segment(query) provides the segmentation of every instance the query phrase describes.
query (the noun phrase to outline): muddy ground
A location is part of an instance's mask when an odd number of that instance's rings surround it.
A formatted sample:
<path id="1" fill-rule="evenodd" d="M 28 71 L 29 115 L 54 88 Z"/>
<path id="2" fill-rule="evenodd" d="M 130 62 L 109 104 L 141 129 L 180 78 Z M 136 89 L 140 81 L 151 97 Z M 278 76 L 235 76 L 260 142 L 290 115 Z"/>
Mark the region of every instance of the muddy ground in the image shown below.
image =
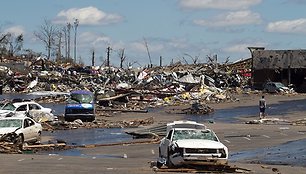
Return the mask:
<path id="1" fill-rule="evenodd" d="M 150 166 L 150 161 L 156 161 L 158 154 L 158 143 L 146 143 L 143 144 L 108 146 L 89 148 L 83 148 L 79 149 L 83 155 L 75 157 L 52 155 L 41 155 L 29 154 L 25 155 L 1 154 L 0 163 L 2 164 L 0 168 L 0 173 L 63 173 L 61 174 L 75 173 L 155 173 Z M 216 132 L 222 142 L 229 148 L 230 154 L 236 154 L 242 151 L 275 146 L 291 141 L 298 140 L 306 138 L 306 125 L 299 126 L 281 123 L 265 124 L 244 124 L 247 121 L 258 119 L 258 115 L 254 115 L 234 123 L 224 123 L 220 122 L 204 123 Z M 299 167 L 295 165 L 277 164 L 273 165 L 264 163 L 253 158 L 250 162 L 249 160 L 235 162 L 230 160 L 229 165 L 249 169 L 251 173 L 265 174 L 266 173 L 306 173 L 305 167 Z M 177 114 L 170 114 L 166 111 L 180 109 L 187 106 L 172 106 L 154 112 L 144 113 L 118 113 L 111 117 L 102 118 L 112 121 L 116 121 L 142 119 L 154 117 L 154 125 L 162 124 L 182 119 L 185 115 Z M 244 94 L 237 96 L 240 101 L 214 104 L 209 104 L 216 109 L 220 109 L 247 106 L 257 106 L 261 94 Z M 306 99 L 306 95 L 265 95 L 268 104 L 277 104 L 283 101 Z M 283 115 L 273 115 L 274 118 L 286 119 L 290 121 L 306 118 L 305 111 L 293 111 Z M 282 158 L 290 158 L 290 151 L 287 155 Z M 103 156 L 106 158 L 100 158 L 97 156 Z M 268 115 L 268 119 L 272 117 Z"/>

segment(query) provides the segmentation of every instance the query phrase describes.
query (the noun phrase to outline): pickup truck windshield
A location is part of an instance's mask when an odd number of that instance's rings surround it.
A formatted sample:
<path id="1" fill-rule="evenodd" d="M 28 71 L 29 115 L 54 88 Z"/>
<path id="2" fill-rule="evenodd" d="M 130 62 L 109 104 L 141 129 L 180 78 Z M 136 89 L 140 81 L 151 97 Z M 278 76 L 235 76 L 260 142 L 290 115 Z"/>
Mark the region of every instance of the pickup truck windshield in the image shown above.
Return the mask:
<path id="1" fill-rule="evenodd" d="M 92 103 L 93 101 L 93 95 L 87 94 L 71 94 L 70 99 L 68 102 L 71 103 Z"/>
<path id="2" fill-rule="evenodd" d="M 180 140 L 185 139 L 198 139 L 209 140 L 218 141 L 218 140 L 214 133 L 208 130 L 175 130 L 173 134 L 173 137 L 172 141 Z"/>

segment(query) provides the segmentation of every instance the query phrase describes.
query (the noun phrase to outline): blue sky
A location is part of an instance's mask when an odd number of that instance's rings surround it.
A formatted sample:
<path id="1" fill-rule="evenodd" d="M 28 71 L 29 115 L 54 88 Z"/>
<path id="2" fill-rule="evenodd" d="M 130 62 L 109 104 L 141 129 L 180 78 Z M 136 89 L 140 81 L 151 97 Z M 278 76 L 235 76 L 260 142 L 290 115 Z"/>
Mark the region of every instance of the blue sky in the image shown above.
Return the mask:
<path id="1" fill-rule="evenodd" d="M 305 49 L 306 39 L 306 0 L 175 0 L 51 0 L 12 0 L 2 2 L 0 8 L 0 34 L 8 32 L 25 35 L 24 48 L 28 48 L 38 52 L 46 53 L 43 43 L 33 36 L 34 31 L 38 31 L 44 20 L 51 20 L 52 24 L 61 27 L 77 18 L 80 22 L 78 29 L 77 44 L 77 57 L 82 59 L 85 64 L 90 65 L 91 50 L 95 50 L 96 64 L 101 64 L 106 56 L 106 49 L 109 45 L 112 49 L 111 56 L 111 64 L 119 67 L 119 50 L 124 49 L 128 62 L 137 62 L 141 65 L 147 65 L 149 60 L 144 40 L 147 42 L 153 65 L 159 65 L 159 57 L 163 56 L 163 63 L 168 64 L 173 60 L 174 62 L 187 60 L 191 64 L 193 58 L 198 57 L 200 62 L 207 62 L 207 56 L 218 55 L 219 62 L 224 62 L 228 56 L 231 62 L 250 57 L 247 46 L 262 46 L 268 49 Z"/>

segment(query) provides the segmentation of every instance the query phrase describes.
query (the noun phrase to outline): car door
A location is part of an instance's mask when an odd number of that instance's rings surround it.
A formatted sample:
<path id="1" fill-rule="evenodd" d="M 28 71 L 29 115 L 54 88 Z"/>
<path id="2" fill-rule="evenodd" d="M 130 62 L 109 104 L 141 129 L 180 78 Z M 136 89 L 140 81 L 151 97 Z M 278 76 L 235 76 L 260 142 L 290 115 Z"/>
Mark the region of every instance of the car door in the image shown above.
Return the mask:
<path id="1" fill-rule="evenodd" d="M 163 157 L 167 157 L 168 155 L 168 150 L 169 146 L 171 143 L 172 136 L 173 134 L 173 130 L 170 130 L 167 135 L 163 140 L 162 142 L 161 140 L 160 149 L 160 156 Z"/>
<path id="2" fill-rule="evenodd" d="M 36 135 L 36 133 L 34 129 L 35 129 L 34 126 L 35 125 L 34 121 L 28 118 L 25 118 L 24 121 L 24 128 L 23 133 L 24 137 L 24 141 L 30 141 L 34 139 L 35 139 Z"/>
<path id="3" fill-rule="evenodd" d="M 25 114 L 28 110 L 28 105 L 26 104 L 22 104 L 24 105 L 20 105 L 20 106 L 16 108 L 16 113 L 19 114 Z"/>
<path id="4" fill-rule="evenodd" d="M 41 107 L 39 105 L 31 103 L 30 105 L 29 103 L 29 111 L 41 111 Z"/>

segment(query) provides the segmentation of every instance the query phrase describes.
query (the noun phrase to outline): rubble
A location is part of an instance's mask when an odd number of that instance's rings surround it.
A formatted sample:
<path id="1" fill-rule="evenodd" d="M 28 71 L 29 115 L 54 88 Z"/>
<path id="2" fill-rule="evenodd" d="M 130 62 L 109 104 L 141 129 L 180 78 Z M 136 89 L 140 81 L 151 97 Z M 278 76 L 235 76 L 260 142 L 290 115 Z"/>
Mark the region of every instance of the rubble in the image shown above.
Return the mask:
<path id="1" fill-rule="evenodd" d="M 136 127 L 149 125 L 154 123 L 154 121 L 153 117 L 148 117 L 150 118 L 141 119 L 129 120 L 125 120 L 113 122 L 103 119 L 96 120 L 92 122 L 83 122 L 79 119 L 72 122 L 63 121 L 47 122 L 43 122 L 42 125 L 44 129 L 45 130 L 49 131 L 56 130 L 65 130 L 81 128 L 134 128 Z"/>
<path id="2" fill-rule="evenodd" d="M 0 139 L 0 153 L 21 153 L 22 147 L 23 145 L 21 140 L 20 142 L 20 137 L 14 132 L 10 133 L 8 133 L 1 136 Z"/>
<path id="3" fill-rule="evenodd" d="M 147 125 L 155 121 L 151 119 L 124 121 L 113 123 L 101 118 L 110 117 L 118 112 L 141 112 L 146 113 L 150 107 L 177 105 L 190 105 L 192 106 L 181 111 L 181 113 L 188 114 L 209 114 L 215 110 L 209 106 L 209 103 L 232 102 L 237 100 L 233 95 L 243 88 L 250 85 L 250 76 L 245 75 L 250 67 L 237 68 L 237 62 L 234 66 L 228 63 L 220 64 L 212 61 L 207 63 L 199 64 L 186 64 L 176 63 L 169 66 L 144 68 L 127 68 L 127 69 L 105 66 L 83 66 L 79 64 L 69 63 L 63 63 L 50 61 L 40 56 L 40 57 L 24 60 L 20 58 L 13 59 L 14 63 L 19 63 L 22 67 L 12 66 L 11 60 L 5 60 L 0 69 L 4 93 L 23 93 L 36 96 L 35 101 L 45 103 L 65 103 L 70 92 L 74 90 L 88 90 L 94 93 L 97 107 L 96 112 L 98 119 L 89 123 L 75 123 L 65 122 L 61 119 L 62 115 L 58 115 L 58 120 L 50 121 L 50 117 L 41 115 L 37 116 L 37 120 L 46 121 L 46 130 L 59 129 L 69 129 L 83 127 L 89 128 L 106 127 L 136 127 L 140 125 Z"/>
<path id="4" fill-rule="evenodd" d="M 203 104 L 196 102 L 192 104 L 190 108 L 182 109 L 182 112 L 186 114 L 192 114 L 199 115 L 199 114 L 203 115 L 211 113 L 215 110 L 206 104 Z"/>

